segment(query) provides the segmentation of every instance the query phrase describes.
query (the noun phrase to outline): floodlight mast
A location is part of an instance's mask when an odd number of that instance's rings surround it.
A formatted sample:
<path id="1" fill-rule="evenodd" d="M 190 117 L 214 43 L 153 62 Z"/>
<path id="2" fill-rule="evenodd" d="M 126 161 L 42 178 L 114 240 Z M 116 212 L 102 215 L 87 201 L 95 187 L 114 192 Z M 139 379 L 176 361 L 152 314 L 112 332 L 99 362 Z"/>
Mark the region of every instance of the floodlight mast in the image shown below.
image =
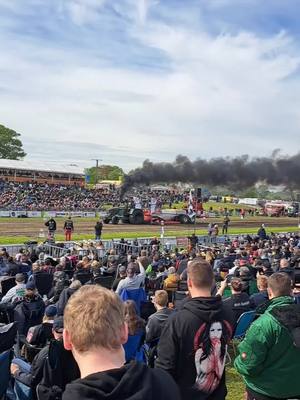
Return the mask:
<path id="1" fill-rule="evenodd" d="M 98 182 L 98 175 L 99 161 L 104 161 L 101 159 L 93 159 L 91 160 L 96 161 L 96 166 L 95 181 L 95 186 Z"/>

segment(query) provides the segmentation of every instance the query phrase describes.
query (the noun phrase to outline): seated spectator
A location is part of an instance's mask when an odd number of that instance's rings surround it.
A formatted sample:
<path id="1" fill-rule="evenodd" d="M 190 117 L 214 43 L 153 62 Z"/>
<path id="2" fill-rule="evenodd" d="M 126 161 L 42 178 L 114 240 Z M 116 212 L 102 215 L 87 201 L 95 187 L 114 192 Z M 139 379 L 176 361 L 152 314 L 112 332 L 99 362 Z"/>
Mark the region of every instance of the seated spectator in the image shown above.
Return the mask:
<path id="1" fill-rule="evenodd" d="M 112 286 L 112 290 L 115 291 L 116 291 L 117 288 L 120 281 L 126 278 L 127 274 L 126 271 L 126 267 L 122 265 L 120 265 L 118 271 L 118 275 L 115 279 Z"/>
<path id="2" fill-rule="evenodd" d="M 32 282 L 28 282 L 26 285 L 26 289 L 24 298 L 21 303 L 17 305 L 14 311 L 14 318 L 18 325 L 18 330 L 20 334 L 26 336 L 29 328 L 36 325 L 40 324 L 44 315 L 45 305 L 41 297 L 38 293 L 35 284 Z"/>
<path id="3" fill-rule="evenodd" d="M 251 308 L 254 309 L 265 303 L 269 300 L 268 295 L 267 289 L 268 285 L 268 280 L 267 276 L 262 275 L 258 275 L 257 280 L 257 285 L 259 292 L 254 294 L 250 296 L 250 300 Z"/>
<path id="4" fill-rule="evenodd" d="M 17 358 L 12 361 L 11 368 L 11 373 L 15 380 L 15 386 L 21 386 L 23 396 L 26 391 L 28 395 L 27 400 L 36 399 L 36 386 L 42 381 L 45 374 L 47 374 L 47 379 L 51 379 L 51 375 L 47 369 L 47 362 L 49 354 L 49 343 L 36 355 L 31 365 Z M 62 341 L 63 329 L 63 317 L 59 317 L 54 320 L 52 332 L 53 336 L 56 341 Z M 70 375 L 73 375 L 73 379 L 79 378 L 79 372 L 74 360 L 74 363 L 69 363 L 68 367 Z M 56 369 L 56 376 L 60 377 L 59 381 L 63 381 L 62 376 L 64 375 L 64 371 Z M 56 399 L 61 398 L 61 393 L 64 387 L 60 387 L 60 396 L 54 398 Z M 57 385 L 56 380 L 53 384 Z M 25 400 L 26 396 L 22 399 Z M 24 386 L 25 384 L 25 392 L 24 390 Z"/>
<path id="5" fill-rule="evenodd" d="M 31 268 L 32 264 L 30 260 L 28 255 L 26 254 L 22 254 L 20 258 L 19 271 L 21 273 L 27 273 L 31 271 Z"/>
<path id="6" fill-rule="evenodd" d="M 157 290 L 154 295 L 152 299 L 154 306 L 157 311 L 149 317 L 146 327 L 146 343 L 156 342 L 160 337 L 164 325 L 169 316 L 174 312 L 174 310 L 167 308 L 168 302 L 168 293 L 164 290 Z"/>
<path id="7" fill-rule="evenodd" d="M 59 299 L 56 305 L 57 307 L 57 315 L 60 316 L 64 314 L 64 310 L 67 303 L 69 299 L 82 285 L 80 281 L 78 280 L 74 280 L 70 285 L 68 288 L 63 289 L 63 290 L 60 295 Z"/>
<path id="8" fill-rule="evenodd" d="M 138 258 L 137 260 L 138 264 L 140 268 L 140 273 L 136 275 L 135 268 L 135 267 L 130 264 L 128 265 L 127 270 L 127 277 L 119 282 L 118 286 L 115 293 L 119 294 L 124 290 L 131 290 L 140 288 L 143 283 L 144 285 L 145 277 L 145 270 Z"/>
<path id="9" fill-rule="evenodd" d="M 278 272 L 282 272 L 287 273 L 292 281 L 294 282 L 295 278 L 295 276 L 294 267 L 293 269 L 290 265 L 290 261 L 288 259 L 284 258 L 283 257 L 280 261 L 279 270 Z"/>
<path id="10" fill-rule="evenodd" d="M 250 272 L 249 268 L 245 266 L 239 268 L 239 276 L 241 280 L 242 286 L 242 291 L 248 294 L 249 295 L 253 295 L 251 294 L 257 293 L 257 289 L 256 280 L 255 280 Z"/>
<path id="11" fill-rule="evenodd" d="M 8 273 L 11 276 L 15 276 L 18 272 L 19 274 L 19 266 L 15 261 L 13 257 L 8 257 L 7 261 Z"/>
<path id="12" fill-rule="evenodd" d="M 39 347 L 43 347 L 53 338 L 53 334 L 52 334 L 54 318 L 57 313 L 57 308 L 53 305 L 48 305 L 45 310 L 45 314 L 43 318 L 42 324 L 35 326 L 29 328 L 26 339 L 29 344 Z"/>
<path id="13" fill-rule="evenodd" d="M 227 310 L 228 314 L 232 313 L 232 320 L 234 327 L 235 327 L 240 316 L 245 312 L 250 311 L 250 299 L 248 294 L 242 291 L 243 284 L 239 278 L 232 278 L 230 284 L 232 296 L 223 299 L 223 307 Z M 221 286 L 217 293 L 222 296 L 223 292 L 226 287 L 228 283 L 226 279 L 221 283 Z"/>
<path id="14" fill-rule="evenodd" d="M 141 250 L 140 261 L 142 264 L 145 270 L 146 268 L 147 270 L 147 268 L 151 262 L 151 259 L 149 258 L 146 250 Z"/>
<path id="15" fill-rule="evenodd" d="M 56 303 L 59 299 L 60 295 L 65 287 L 68 286 L 69 281 L 64 271 L 55 271 L 53 275 L 53 286 L 48 295 L 49 298 L 51 303 Z"/>
<path id="16" fill-rule="evenodd" d="M 170 267 L 168 270 L 168 275 L 166 279 L 164 281 L 164 285 L 163 285 L 165 290 L 172 289 L 174 289 L 178 287 L 178 283 L 180 279 L 178 275 L 177 276 L 176 271 L 174 267 Z"/>
<path id="17" fill-rule="evenodd" d="M 9 290 L 6 294 L 1 300 L 1 303 L 12 303 L 22 301 L 25 295 L 26 284 L 25 283 L 25 278 L 24 274 L 22 274 L 18 273 L 17 275 L 16 273 L 15 279 L 16 285 Z"/>
<path id="18" fill-rule="evenodd" d="M 81 379 L 73 382 L 67 386 L 63 396 L 63 400 L 79 400 L 83 399 L 96 400 L 113 399 L 124 400 L 132 398 L 147 400 L 179 400 L 180 398 L 176 385 L 171 377 L 166 372 L 156 369 L 151 369 L 141 363 L 130 363 L 125 365 L 125 356 L 123 346 L 128 340 L 128 329 L 125 321 L 124 306 L 120 299 L 112 292 L 99 286 L 84 286 L 71 298 L 66 308 L 64 318 L 65 327 L 64 332 L 64 344 L 67 349 L 72 351 L 80 369 Z"/>

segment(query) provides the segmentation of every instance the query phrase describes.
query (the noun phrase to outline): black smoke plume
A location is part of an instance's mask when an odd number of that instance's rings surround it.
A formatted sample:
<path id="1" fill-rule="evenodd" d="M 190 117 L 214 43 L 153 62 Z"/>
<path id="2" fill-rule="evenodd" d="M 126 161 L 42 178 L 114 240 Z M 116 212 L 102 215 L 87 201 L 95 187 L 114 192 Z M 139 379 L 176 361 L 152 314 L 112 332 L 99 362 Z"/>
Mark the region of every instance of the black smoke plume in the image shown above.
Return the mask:
<path id="1" fill-rule="evenodd" d="M 243 155 L 239 157 L 214 158 L 207 160 L 199 158 L 194 161 L 183 155 L 178 155 L 173 163 L 166 162 L 154 163 L 146 159 L 141 167 L 136 169 L 125 176 L 121 192 L 121 198 L 132 186 L 139 185 L 147 185 L 157 183 L 175 183 L 179 182 L 197 184 L 204 184 L 214 186 L 226 186 L 244 189 L 252 186 L 258 182 L 263 182 L 272 185 L 284 185 L 295 188 L 300 188 L 300 153 L 293 156 L 283 156 L 279 154 L 278 150 L 274 150 L 271 157 L 261 157 L 251 158 L 247 155 Z"/>

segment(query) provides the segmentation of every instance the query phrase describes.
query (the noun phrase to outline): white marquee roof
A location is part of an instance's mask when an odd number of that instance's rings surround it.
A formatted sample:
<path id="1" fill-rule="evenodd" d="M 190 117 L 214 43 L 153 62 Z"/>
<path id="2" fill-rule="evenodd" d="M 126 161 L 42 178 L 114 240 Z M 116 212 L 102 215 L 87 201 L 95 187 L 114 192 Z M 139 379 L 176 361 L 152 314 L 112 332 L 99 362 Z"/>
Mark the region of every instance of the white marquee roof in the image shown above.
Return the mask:
<path id="1" fill-rule="evenodd" d="M 66 164 L 55 162 L 48 162 L 32 160 L 31 161 L 23 160 L 16 160 L 0 159 L 0 169 L 22 170 L 31 171 L 41 172 L 56 173 L 60 173 L 84 176 L 84 173 L 81 167 L 80 167 L 75 164 Z"/>

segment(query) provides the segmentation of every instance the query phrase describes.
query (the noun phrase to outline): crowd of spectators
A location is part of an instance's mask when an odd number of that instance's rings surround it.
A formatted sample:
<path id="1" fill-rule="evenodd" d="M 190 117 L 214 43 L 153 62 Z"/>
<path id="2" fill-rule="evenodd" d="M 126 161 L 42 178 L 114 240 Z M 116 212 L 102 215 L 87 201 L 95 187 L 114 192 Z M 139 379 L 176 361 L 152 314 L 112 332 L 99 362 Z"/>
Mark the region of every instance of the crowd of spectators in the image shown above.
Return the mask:
<path id="1" fill-rule="evenodd" d="M 97 210 L 108 204 L 115 206 L 120 205 L 120 189 L 113 187 L 105 189 L 94 189 L 86 188 L 74 185 L 57 185 L 30 183 L 20 183 L 0 181 L 0 209 L 5 210 L 21 210 L 36 211 L 55 210 L 59 211 L 88 210 Z M 154 196 L 157 200 L 159 204 L 167 204 L 171 206 L 175 203 L 184 201 L 188 198 L 188 193 L 176 193 L 170 190 L 162 191 L 152 191 L 149 189 L 142 189 L 137 192 L 128 192 L 124 198 L 124 202 L 128 201 L 132 201 L 133 196 L 139 196 L 143 206 L 149 207 L 150 198 Z"/>
<path id="2" fill-rule="evenodd" d="M 288 306 L 293 313 L 294 329 L 300 330 L 300 311 L 290 307 L 300 303 L 300 238 L 297 234 L 277 235 L 273 234 L 262 239 L 258 236 L 232 239 L 221 245 L 200 246 L 195 239 L 189 249 L 164 249 L 156 238 L 146 247 L 128 246 L 124 243 L 106 253 L 103 248 L 90 246 L 88 251 L 69 249 L 62 258 L 55 259 L 44 253 L 43 249 L 30 253 L 22 249 L 12 258 L 3 248 L 0 253 L 0 281 L 2 290 L 0 307 L 1 319 L 5 326 L 12 322 L 18 332 L 18 345 L 14 347 L 15 357 L 11 364 L 12 384 L 18 398 L 27 399 L 43 398 L 84 399 L 125 399 L 134 398 L 153 399 L 205 398 L 222 400 L 226 397 L 225 362 L 228 344 L 234 333 L 240 317 L 246 312 L 254 311 L 260 322 L 270 313 L 269 304 L 278 312 L 271 317 L 279 319 L 284 327 L 283 316 L 273 304 Z M 262 352 L 256 340 L 251 351 L 242 341 L 242 350 L 235 363 L 237 370 L 245 377 L 249 399 L 294 398 L 300 394 L 300 388 L 297 382 L 287 388 L 280 388 L 280 397 L 269 388 L 270 384 L 255 376 L 254 359 L 261 357 L 255 351 Z M 289 381 L 284 368 L 293 376 L 295 369 L 295 354 L 299 355 L 299 336 L 292 339 L 285 338 L 282 352 L 276 340 L 276 352 L 280 352 L 281 362 L 273 355 L 272 368 L 279 380 Z M 261 322 L 260 338 L 271 335 Z M 284 362 L 284 352 L 290 354 L 289 367 Z M 263 351 L 266 359 L 268 349 L 275 345 L 271 341 Z M 250 327 L 248 340 L 256 338 Z"/>

